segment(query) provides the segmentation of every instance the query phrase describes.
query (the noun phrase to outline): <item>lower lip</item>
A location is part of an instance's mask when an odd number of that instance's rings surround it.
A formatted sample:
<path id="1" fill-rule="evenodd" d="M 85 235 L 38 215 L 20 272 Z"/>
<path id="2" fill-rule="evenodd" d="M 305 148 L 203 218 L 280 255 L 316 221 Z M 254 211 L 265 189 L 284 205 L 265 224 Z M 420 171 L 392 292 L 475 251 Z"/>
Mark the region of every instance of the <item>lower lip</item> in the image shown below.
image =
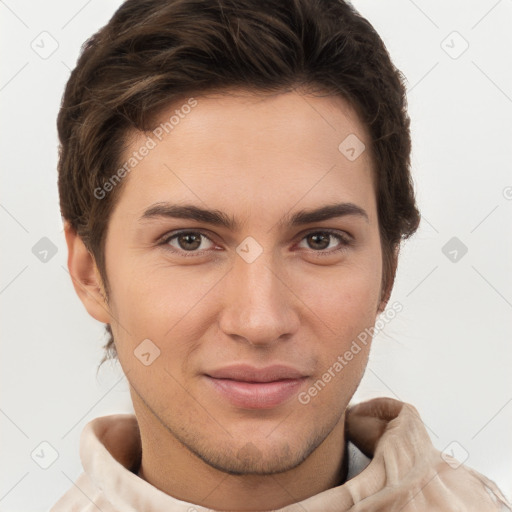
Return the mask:
<path id="1" fill-rule="evenodd" d="M 225 379 L 218 379 L 207 376 L 208 380 L 221 395 L 237 407 L 249 409 L 270 409 L 278 406 L 295 394 L 303 383 L 306 378 L 294 379 L 289 379 L 271 382 L 260 383 L 248 382 Z"/>

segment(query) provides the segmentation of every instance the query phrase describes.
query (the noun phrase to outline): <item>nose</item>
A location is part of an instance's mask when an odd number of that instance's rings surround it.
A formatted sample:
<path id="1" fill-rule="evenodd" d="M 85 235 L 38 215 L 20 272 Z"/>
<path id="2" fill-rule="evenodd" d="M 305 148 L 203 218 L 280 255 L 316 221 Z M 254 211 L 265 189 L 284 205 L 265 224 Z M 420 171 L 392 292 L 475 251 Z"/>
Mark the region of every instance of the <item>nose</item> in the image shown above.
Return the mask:
<path id="1" fill-rule="evenodd" d="M 299 326 L 299 316 L 297 308 L 300 302 L 293 292 L 293 287 L 289 277 L 282 266 L 272 261 L 272 257 L 263 252 L 255 261 L 249 263 L 237 255 L 232 269 L 226 278 L 219 324 L 222 331 L 232 338 L 257 346 L 264 347 L 287 339 L 297 331 Z"/>

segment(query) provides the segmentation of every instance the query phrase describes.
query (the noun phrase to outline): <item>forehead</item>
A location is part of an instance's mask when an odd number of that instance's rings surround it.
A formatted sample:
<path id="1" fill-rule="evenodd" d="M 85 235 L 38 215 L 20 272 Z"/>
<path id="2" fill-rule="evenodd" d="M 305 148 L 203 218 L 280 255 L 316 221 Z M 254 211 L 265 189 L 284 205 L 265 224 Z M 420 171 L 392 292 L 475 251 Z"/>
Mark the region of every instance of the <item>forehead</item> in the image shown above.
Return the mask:
<path id="1" fill-rule="evenodd" d="M 350 104 L 341 97 L 330 95 L 316 96 L 297 92 L 273 93 L 250 92 L 242 89 L 234 89 L 227 91 L 192 97 L 183 97 L 161 112 L 155 121 L 156 128 L 149 134 L 160 141 L 163 137 L 170 145 L 172 137 L 186 137 L 189 142 L 196 142 L 198 150 L 208 146 L 212 149 L 229 147 L 232 141 L 246 141 L 247 145 L 242 150 L 265 148 L 265 152 L 275 151 L 290 159 L 293 149 L 314 155 L 325 150 L 337 154 L 338 146 L 348 135 L 353 134 L 368 144 L 368 131 Z M 132 139 L 135 145 L 142 134 L 136 131 Z M 236 148 L 230 147 L 230 154 Z"/>
<path id="2" fill-rule="evenodd" d="M 247 210 L 254 207 L 272 209 L 275 202 L 288 208 L 307 194 L 309 201 L 331 203 L 341 200 L 370 202 L 374 195 L 374 178 L 368 133 L 352 107 L 340 97 L 304 95 L 296 92 L 273 94 L 258 94 L 237 90 L 229 92 L 185 98 L 162 111 L 152 131 L 131 133 L 124 156 L 125 161 L 145 146 L 151 147 L 126 176 L 120 202 L 129 201 L 138 210 L 153 202 L 181 199 L 185 202 L 197 201 L 212 205 L 229 205 Z"/>

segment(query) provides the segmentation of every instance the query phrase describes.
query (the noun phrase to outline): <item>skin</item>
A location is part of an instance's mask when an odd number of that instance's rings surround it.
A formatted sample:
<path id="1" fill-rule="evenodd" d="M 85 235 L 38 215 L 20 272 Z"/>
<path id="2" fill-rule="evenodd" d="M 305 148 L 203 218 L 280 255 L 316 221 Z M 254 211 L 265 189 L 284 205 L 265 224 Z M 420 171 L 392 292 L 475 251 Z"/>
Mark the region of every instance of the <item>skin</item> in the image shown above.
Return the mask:
<path id="1" fill-rule="evenodd" d="M 307 391 L 348 348 L 359 333 L 374 325 L 389 290 L 381 290 L 382 260 L 372 162 L 368 149 L 352 162 L 337 147 L 352 132 L 369 147 L 368 134 L 350 105 L 339 97 L 316 97 L 295 91 L 270 95 L 232 91 L 228 93 L 196 97 L 198 104 L 124 179 L 122 191 L 109 222 L 105 250 L 110 293 L 108 304 L 94 259 L 73 230 L 68 227 L 69 267 L 77 292 L 89 313 L 100 322 L 111 323 L 120 362 L 129 382 L 143 444 L 141 475 L 151 484 L 176 498 L 218 510 L 269 510 L 286 506 L 344 482 L 344 412 L 365 371 L 370 342 L 307 404 L 300 403 L 297 393 Z M 203 374 L 236 362 L 262 367 L 279 362 L 300 370 L 307 376 L 294 396 L 270 409 L 249 409 L 233 405 L 208 384 Z M 240 222 L 236 230 L 201 221 L 161 217 L 139 220 L 147 208 L 162 202 L 189 204 L 220 211 Z M 335 203 L 354 203 L 368 215 L 347 215 L 298 226 L 286 225 L 286 215 Z M 146 367 L 133 353 L 144 339 L 149 339 L 160 349 L 160 356 Z M 235 250 L 250 235 L 264 251 L 249 264 Z M 198 230 L 205 235 L 192 244 L 189 239 L 162 240 L 183 229 Z M 143 146 L 148 134 L 132 133 L 126 155 Z M 349 246 L 325 234 L 326 228 L 351 239 Z M 161 116 L 168 120 L 176 104 Z"/>

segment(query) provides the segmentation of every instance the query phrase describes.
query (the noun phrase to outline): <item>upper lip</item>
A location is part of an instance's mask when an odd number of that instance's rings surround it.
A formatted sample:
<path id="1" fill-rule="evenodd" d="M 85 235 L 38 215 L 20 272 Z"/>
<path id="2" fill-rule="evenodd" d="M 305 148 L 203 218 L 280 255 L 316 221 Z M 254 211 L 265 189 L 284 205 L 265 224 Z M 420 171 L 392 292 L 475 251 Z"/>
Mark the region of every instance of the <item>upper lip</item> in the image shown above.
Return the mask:
<path id="1" fill-rule="evenodd" d="M 229 379 L 238 381 L 253 382 L 259 382 L 263 383 L 289 379 L 297 379 L 304 378 L 306 375 L 294 368 L 284 365 L 273 365 L 259 368 L 248 365 L 234 365 L 210 371 L 206 374 L 210 377 L 218 379 Z"/>

